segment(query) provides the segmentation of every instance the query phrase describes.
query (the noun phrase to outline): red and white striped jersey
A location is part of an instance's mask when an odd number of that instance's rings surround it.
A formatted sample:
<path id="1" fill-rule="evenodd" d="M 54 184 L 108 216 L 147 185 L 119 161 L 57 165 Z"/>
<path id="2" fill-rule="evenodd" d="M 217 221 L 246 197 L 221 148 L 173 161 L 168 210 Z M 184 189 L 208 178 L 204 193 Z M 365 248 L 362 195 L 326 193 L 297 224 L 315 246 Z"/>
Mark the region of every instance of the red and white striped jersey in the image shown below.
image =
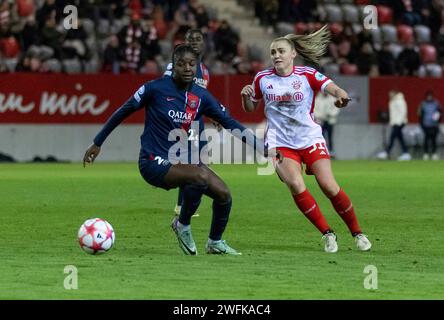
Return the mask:
<path id="1" fill-rule="evenodd" d="M 254 79 L 253 86 L 254 92 L 251 100 L 256 102 L 263 98 L 265 105 L 265 114 L 267 121 L 267 126 L 265 134 L 265 145 L 269 148 L 282 147 L 286 147 L 294 149 L 302 149 L 307 148 L 316 143 L 325 143 L 322 133 L 322 129 L 314 120 L 314 109 L 316 93 L 320 90 L 324 91 L 325 87 L 333 81 L 313 68 L 295 66 L 292 73 L 287 76 L 278 76 L 274 68 L 267 69 L 258 73 Z"/>

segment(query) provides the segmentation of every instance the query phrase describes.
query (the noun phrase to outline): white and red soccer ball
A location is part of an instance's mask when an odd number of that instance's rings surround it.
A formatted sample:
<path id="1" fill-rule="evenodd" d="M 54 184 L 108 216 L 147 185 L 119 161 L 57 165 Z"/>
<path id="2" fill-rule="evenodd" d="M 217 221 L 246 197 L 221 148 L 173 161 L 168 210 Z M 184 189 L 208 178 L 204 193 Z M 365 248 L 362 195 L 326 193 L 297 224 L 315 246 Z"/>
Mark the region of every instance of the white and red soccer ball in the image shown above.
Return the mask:
<path id="1" fill-rule="evenodd" d="M 105 220 L 98 218 L 93 218 L 85 221 L 81 226 L 78 232 L 78 237 L 79 243 L 82 249 L 86 252 L 90 254 L 100 254 L 106 252 L 112 248 L 114 244 L 115 240 L 115 234 L 112 226 Z"/>

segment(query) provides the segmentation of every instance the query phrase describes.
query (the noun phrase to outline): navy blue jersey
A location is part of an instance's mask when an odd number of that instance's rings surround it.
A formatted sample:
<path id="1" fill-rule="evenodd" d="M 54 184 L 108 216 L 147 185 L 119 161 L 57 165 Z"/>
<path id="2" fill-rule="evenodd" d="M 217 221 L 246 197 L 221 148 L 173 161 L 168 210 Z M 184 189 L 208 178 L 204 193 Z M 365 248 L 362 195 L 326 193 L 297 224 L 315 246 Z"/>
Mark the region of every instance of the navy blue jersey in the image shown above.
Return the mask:
<path id="1" fill-rule="evenodd" d="M 102 129 L 94 139 L 94 143 L 100 147 L 112 130 L 131 114 L 136 111 L 143 108 L 145 109 L 145 127 L 141 139 L 141 156 L 148 157 L 159 156 L 167 160 L 170 149 L 177 141 L 169 141 L 168 137 L 172 129 L 182 129 L 184 132 L 189 133 L 193 121 L 198 121 L 204 115 L 209 117 L 217 121 L 226 129 L 239 129 L 241 132 L 245 130 L 245 127 L 229 116 L 225 107 L 216 100 L 208 91 L 193 83 L 190 90 L 186 91 L 178 89 L 174 83 L 172 77 L 163 77 L 146 83 L 139 88 L 135 94 L 131 97 L 117 110 L 113 114 Z M 255 138 L 252 133 L 248 132 L 242 140 L 254 144 Z"/>
<path id="2" fill-rule="evenodd" d="M 209 84 L 210 77 L 208 69 L 202 61 L 198 61 L 196 75 L 194 78 L 194 82 L 202 88 L 207 89 Z M 199 137 L 201 137 L 203 132 L 205 128 L 203 117 L 201 117 L 199 121 Z M 194 140 L 196 145 L 200 150 L 207 144 L 206 140 L 196 139 L 198 140 Z M 169 63 L 165 72 L 164 71 L 164 76 L 172 76 L 173 70 L 173 64 Z"/>

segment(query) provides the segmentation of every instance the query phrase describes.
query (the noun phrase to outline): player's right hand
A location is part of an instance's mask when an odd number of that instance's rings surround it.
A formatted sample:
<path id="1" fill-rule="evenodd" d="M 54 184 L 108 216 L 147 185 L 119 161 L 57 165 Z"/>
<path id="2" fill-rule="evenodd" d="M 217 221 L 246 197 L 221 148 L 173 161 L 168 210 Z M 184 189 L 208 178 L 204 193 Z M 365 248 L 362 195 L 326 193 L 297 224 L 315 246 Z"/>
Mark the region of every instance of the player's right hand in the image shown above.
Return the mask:
<path id="1" fill-rule="evenodd" d="M 101 148 L 93 143 L 93 144 L 89 146 L 85 153 L 83 160 L 83 165 L 85 168 L 86 164 L 87 163 L 93 163 L 96 157 L 99 155 Z"/>
<path id="2" fill-rule="evenodd" d="M 246 85 L 246 87 L 245 85 L 241 91 L 241 95 L 246 96 L 252 97 L 251 96 L 253 95 L 254 91 L 252 85 Z"/>

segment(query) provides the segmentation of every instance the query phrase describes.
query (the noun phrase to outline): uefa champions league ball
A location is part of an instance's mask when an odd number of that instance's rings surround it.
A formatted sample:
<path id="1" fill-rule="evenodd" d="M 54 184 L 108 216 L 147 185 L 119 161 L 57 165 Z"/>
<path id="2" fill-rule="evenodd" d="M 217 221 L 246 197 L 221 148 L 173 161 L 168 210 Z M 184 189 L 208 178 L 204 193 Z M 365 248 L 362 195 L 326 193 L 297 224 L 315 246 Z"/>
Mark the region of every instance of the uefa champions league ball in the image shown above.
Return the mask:
<path id="1" fill-rule="evenodd" d="M 108 251 L 113 247 L 115 239 L 115 234 L 112 226 L 106 221 L 102 219 L 98 218 L 93 218 L 85 221 L 81 226 L 78 232 L 78 237 L 79 243 L 82 249 L 86 252 L 90 254 L 101 254 Z"/>

